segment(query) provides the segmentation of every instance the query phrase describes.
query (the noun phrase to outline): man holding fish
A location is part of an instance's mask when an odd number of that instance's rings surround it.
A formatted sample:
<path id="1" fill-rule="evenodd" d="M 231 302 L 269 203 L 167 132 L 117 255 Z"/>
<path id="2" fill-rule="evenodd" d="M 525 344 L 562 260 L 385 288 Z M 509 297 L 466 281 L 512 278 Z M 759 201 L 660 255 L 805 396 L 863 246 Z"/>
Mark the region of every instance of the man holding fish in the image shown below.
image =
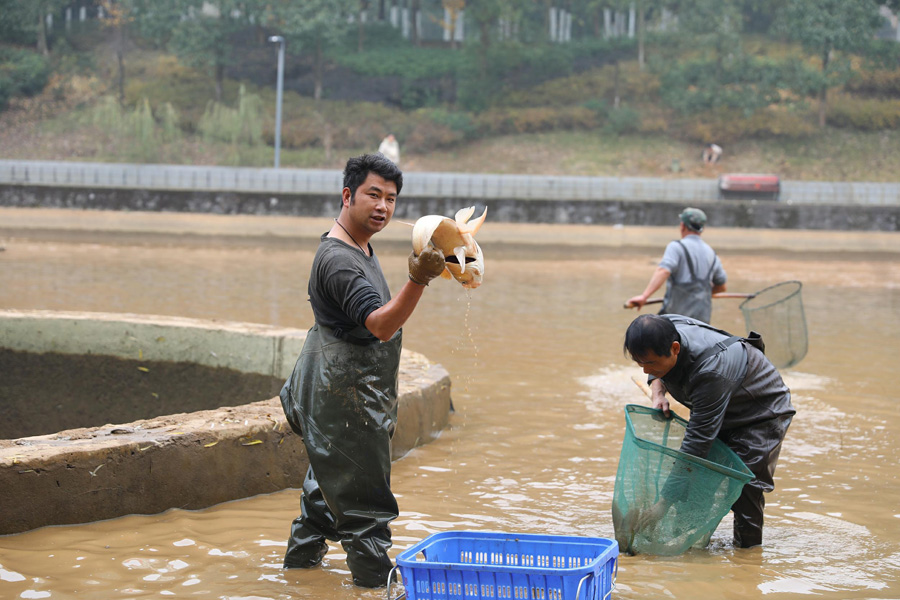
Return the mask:
<path id="1" fill-rule="evenodd" d="M 319 564 L 328 550 L 326 540 L 341 541 L 355 585 L 366 587 L 385 586 L 392 564 L 387 552 L 391 545 L 389 523 L 400 514 L 390 487 L 391 441 L 397 418 L 397 390 L 403 324 L 409 319 L 429 282 L 445 270 L 445 256 L 431 245 L 409 255 L 409 279 L 393 299 L 370 240 L 390 222 L 403 182 L 401 170 L 384 156 L 370 154 L 349 159 L 345 166 L 340 213 L 329 233 L 324 234 L 313 262 L 308 287 L 310 301 L 315 318 L 293 372 L 281 391 L 282 407 L 293 430 L 303 437 L 310 465 L 302 488 L 301 515 L 293 521 L 284 562 L 284 568 L 310 568 Z"/>

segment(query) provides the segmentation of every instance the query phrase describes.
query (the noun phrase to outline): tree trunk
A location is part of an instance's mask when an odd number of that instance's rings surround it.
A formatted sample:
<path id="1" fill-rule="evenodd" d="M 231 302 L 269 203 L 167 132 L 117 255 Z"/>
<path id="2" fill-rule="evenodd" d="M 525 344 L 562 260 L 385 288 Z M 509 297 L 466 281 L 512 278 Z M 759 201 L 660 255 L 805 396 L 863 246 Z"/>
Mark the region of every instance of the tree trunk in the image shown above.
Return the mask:
<path id="1" fill-rule="evenodd" d="M 125 76 L 124 57 L 124 37 L 123 26 L 121 23 L 116 26 L 116 55 L 118 66 L 118 93 L 120 105 L 124 105 L 125 100 L 124 89 Z"/>
<path id="2" fill-rule="evenodd" d="M 314 100 L 318 101 L 322 98 L 323 82 L 323 73 L 324 69 L 323 64 L 323 57 L 321 45 L 321 39 L 317 38 L 316 41 L 315 56 L 314 79 Z"/>
<path id="3" fill-rule="evenodd" d="M 820 128 L 824 128 L 826 126 L 827 118 L 827 95 L 828 91 L 827 80 L 823 85 L 819 95 L 819 100 L 818 123 Z M 826 48 L 823 52 L 822 58 L 823 62 L 822 70 L 823 74 L 823 80 L 827 75 L 827 69 L 830 61 L 831 53 L 831 48 Z"/>
<path id="4" fill-rule="evenodd" d="M 420 33 L 418 29 L 418 20 L 420 8 L 420 0 L 412 0 L 411 9 L 411 21 L 410 25 L 412 42 L 414 46 L 420 46 L 420 38 L 419 40 Z"/>
<path id="5" fill-rule="evenodd" d="M 613 108 L 618 109 L 620 105 L 619 83 L 620 77 L 620 64 L 617 59 L 614 64 L 615 68 L 614 73 L 614 97 Z"/>
<path id="6" fill-rule="evenodd" d="M 223 64 L 218 61 L 214 68 L 215 86 L 215 96 L 217 102 L 222 103 L 223 99 L 224 68 Z"/>
<path id="7" fill-rule="evenodd" d="M 365 25 L 364 20 L 368 6 L 368 0 L 360 0 L 360 4 L 358 14 L 358 53 L 362 53 L 364 51 L 365 33 Z"/>
<path id="8" fill-rule="evenodd" d="M 487 60 L 488 50 L 490 46 L 490 31 L 491 23 L 486 19 L 480 21 L 480 36 L 479 59 L 479 63 L 480 75 L 483 80 L 487 75 Z"/>
<path id="9" fill-rule="evenodd" d="M 49 49 L 47 41 L 46 16 L 44 13 L 43 7 L 41 7 L 38 12 L 37 43 L 37 49 L 43 56 L 49 56 Z"/>
<path id="10" fill-rule="evenodd" d="M 645 9 L 642 2 L 638 2 L 637 7 L 637 28 L 638 50 L 638 57 L 639 69 L 643 70 L 645 66 Z"/>
<path id="11" fill-rule="evenodd" d="M 125 76 L 124 57 L 124 53 L 121 48 L 116 51 L 118 64 L 118 92 L 120 105 L 124 105 L 125 100 L 124 89 Z"/>

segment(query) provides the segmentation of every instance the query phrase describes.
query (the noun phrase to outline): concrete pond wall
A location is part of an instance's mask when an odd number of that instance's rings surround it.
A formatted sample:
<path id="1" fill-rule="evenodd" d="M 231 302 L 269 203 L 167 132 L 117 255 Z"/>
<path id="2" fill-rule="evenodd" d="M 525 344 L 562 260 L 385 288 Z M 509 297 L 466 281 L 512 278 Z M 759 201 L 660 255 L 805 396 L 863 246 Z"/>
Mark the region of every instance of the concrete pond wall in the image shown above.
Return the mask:
<path id="1" fill-rule="evenodd" d="M 489 217 L 492 222 L 640 226 L 663 226 L 672 224 L 672 214 L 689 205 L 705 210 L 713 227 L 827 230 L 900 231 L 900 204 L 877 204 L 799 203 L 758 199 L 717 199 L 714 194 L 674 200 L 620 198 L 588 199 L 547 197 L 543 198 L 462 198 L 452 194 L 437 196 L 408 196 L 405 189 L 394 215 L 396 219 L 413 220 L 425 214 L 453 215 L 462 206 L 475 204 L 477 215 L 487 206 L 490 210 Z M 339 194 L 336 187 L 334 193 L 264 193 L 222 190 L 206 191 L 124 189 L 10 185 L 0 185 L 0 206 L 24 208 L 56 208 L 154 212 L 158 211 L 253 215 L 284 215 L 306 217 L 327 217 L 336 215 L 339 205 Z"/>
<path id="2" fill-rule="evenodd" d="M 15 533 L 47 525 L 81 523 L 131 514 L 154 514 L 171 508 L 200 509 L 220 502 L 301 486 L 308 463 L 302 441 L 287 425 L 278 397 L 206 410 L 159 415 L 126 423 L 100 424 L 40 435 L 0 440 L 0 534 Z M 0 310 L 0 350 L 8 356 L 49 356 L 75 359 L 86 356 L 125 361 L 127 369 L 151 370 L 140 365 L 186 364 L 209 368 L 210 373 L 227 371 L 282 380 L 289 376 L 305 339 L 306 331 L 254 324 L 143 315 Z M 392 443 L 395 460 L 417 446 L 433 440 L 448 423 L 451 409 L 449 373 L 420 354 L 404 349 L 401 361 L 398 426 Z M 49 411 L 65 411 L 65 397 L 43 397 L 41 389 L 34 389 L 32 418 L 39 420 Z M 201 396 L 204 390 L 185 387 L 184 394 Z"/>

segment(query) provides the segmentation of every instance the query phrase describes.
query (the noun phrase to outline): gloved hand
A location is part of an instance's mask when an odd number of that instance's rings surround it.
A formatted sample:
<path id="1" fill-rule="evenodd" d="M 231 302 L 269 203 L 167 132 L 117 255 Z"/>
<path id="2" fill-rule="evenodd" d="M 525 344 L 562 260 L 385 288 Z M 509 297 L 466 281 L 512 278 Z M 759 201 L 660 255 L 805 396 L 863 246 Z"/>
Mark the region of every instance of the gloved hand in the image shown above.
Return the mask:
<path id="1" fill-rule="evenodd" d="M 421 285 L 427 285 L 433 279 L 441 274 L 445 268 L 445 261 L 441 252 L 430 246 L 427 246 L 418 257 L 413 250 L 409 256 L 408 262 L 409 272 L 409 279 L 415 283 Z"/>

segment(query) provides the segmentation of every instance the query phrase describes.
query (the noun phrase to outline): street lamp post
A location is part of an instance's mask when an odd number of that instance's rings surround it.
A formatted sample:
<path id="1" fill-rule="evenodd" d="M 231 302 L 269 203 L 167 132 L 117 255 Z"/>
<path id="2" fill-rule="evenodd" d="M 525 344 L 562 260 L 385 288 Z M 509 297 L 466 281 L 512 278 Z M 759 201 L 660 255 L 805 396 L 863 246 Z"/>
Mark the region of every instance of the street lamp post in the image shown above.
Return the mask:
<path id="1" fill-rule="evenodd" d="M 268 41 L 279 44 L 278 60 L 277 67 L 277 85 L 276 108 L 275 142 L 275 147 L 274 168 L 279 168 L 280 164 L 281 131 L 282 111 L 283 80 L 284 66 L 285 39 L 281 36 L 270 36 Z"/>

